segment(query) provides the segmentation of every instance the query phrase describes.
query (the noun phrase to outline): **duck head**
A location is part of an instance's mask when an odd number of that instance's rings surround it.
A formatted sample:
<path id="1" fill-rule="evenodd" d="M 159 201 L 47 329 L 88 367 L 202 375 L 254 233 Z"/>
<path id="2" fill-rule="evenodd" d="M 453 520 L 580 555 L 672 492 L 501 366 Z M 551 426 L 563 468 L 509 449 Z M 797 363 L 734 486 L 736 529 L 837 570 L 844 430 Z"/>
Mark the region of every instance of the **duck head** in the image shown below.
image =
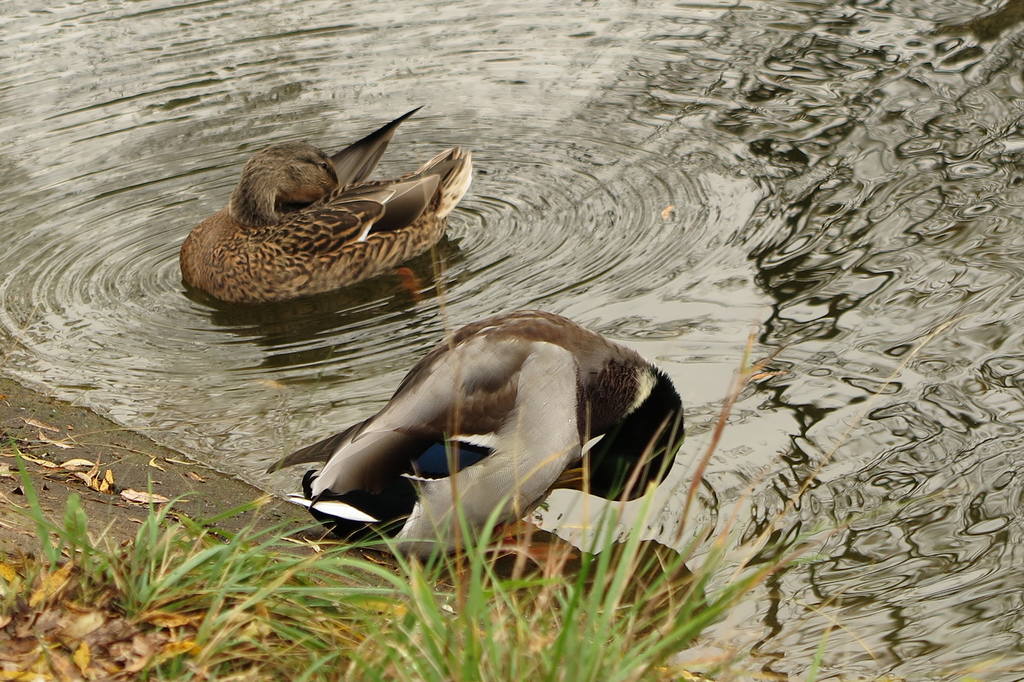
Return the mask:
<path id="1" fill-rule="evenodd" d="M 643 494 L 649 482 L 656 483 L 666 477 L 684 433 L 682 400 L 669 377 L 657 367 L 650 366 L 638 369 L 624 382 L 629 388 L 617 389 L 609 395 L 632 395 L 632 401 L 617 420 L 608 426 L 603 438 L 595 444 L 588 456 L 590 463 L 589 489 L 591 493 L 609 499 L 633 499 Z M 606 397 L 599 393 L 592 398 L 600 401 Z"/>
<path id="2" fill-rule="evenodd" d="M 279 222 L 282 213 L 312 204 L 337 188 L 338 180 L 335 168 L 330 157 L 315 147 L 299 141 L 271 146 L 253 155 L 244 166 L 239 184 L 232 193 L 228 207 L 231 217 L 241 225 L 252 227 L 271 225 Z"/>

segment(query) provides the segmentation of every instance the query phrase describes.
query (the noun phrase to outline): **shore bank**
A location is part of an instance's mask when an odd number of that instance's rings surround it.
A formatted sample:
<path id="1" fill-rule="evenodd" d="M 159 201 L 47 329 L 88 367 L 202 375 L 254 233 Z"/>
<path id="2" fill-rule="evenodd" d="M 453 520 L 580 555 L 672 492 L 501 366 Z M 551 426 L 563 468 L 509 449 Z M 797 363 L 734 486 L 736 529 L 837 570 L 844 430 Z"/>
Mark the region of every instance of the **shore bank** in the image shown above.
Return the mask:
<path id="1" fill-rule="evenodd" d="M 38 541 L 32 520 L 18 511 L 26 506 L 16 456 L 21 453 L 43 510 L 51 520 L 61 518 L 68 496 L 77 492 L 94 531 L 102 531 L 117 541 L 132 539 L 148 511 L 147 500 L 175 499 L 175 509 L 194 518 L 208 518 L 266 494 L 251 485 L 217 471 L 178 452 L 157 444 L 145 436 L 118 425 L 88 409 L 46 396 L 0 376 L 0 553 L 34 553 Z M 295 518 L 297 528 L 309 523 L 306 514 L 282 500 L 270 498 L 256 511 L 234 517 L 224 524 L 227 528 L 244 526 L 256 515 L 261 526 Z"/>

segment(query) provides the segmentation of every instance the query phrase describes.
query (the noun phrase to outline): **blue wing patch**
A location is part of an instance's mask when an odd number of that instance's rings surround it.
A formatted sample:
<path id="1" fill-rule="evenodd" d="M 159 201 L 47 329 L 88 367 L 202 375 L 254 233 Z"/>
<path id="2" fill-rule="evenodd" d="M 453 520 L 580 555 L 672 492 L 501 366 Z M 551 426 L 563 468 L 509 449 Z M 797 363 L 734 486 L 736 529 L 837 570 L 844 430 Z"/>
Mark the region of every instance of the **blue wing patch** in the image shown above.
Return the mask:
<path id="1" fill-rule="evenodd" d="M 436 442 L 429 445 L 413 463 L 413 470 L 416 475 L 433 478 L 440 478 L 450 476 L 448 447 L 450 442 L 452 448 L 457 454 L 457 470 L 464 469 L 480 461 L 492 453 L 492 449 L 481 446 L 459 442 L 455 443 L 450 441 L 448 443 Z"/>

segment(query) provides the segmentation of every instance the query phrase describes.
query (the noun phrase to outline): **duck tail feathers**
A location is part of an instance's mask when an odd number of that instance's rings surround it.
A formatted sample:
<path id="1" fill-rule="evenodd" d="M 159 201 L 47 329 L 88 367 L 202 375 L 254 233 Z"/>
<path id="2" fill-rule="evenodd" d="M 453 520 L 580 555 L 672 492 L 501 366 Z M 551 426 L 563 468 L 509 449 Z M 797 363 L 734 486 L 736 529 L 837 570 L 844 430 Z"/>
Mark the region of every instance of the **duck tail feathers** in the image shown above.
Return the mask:
<path id="1" fill-rule="evenodd" d="M 328 460 L 345 440 L 357 434 L 359 430 L 364 426 L 365 422 L 359 422 L 345 430 L 311 445 L 302 448 L 293 452 L 267 467 L 267 473 L 272 473 L 288 466 L 301 463 L 316 462 L 324 462 Z"/>
<path id="2" fill-rule="evenodd" d="M 331 159 L 334 165 L 340 187 L 346 187 L 363 182 L 373 171 L 399 125 L 422 107 L 417 107 L 332 155 Z"/>
<path id="3" fill-rule="evenodd" d="M 350 504 L 339 500 L 324 499 L 313 501 L 301 493 L 291 493 L 286 496 L 287 501 L 310 510 L 324 516 L 330 517 L 335 520 L 352 521 L 363 523 L 376 523 L 380 520 Z"/>
<path id="4" fill-rule="evenodd" d="M 468 190 L 471 184 L 472 176 L 472 159 L 470 151 L 457 147 L 453 147 L 442 152 L 427 162 L 414 173 L 412 177 L 421 177 L 435 175 L 440 177 L 439 202 L 438 213 L 441 217 L 445 217 L 452 211 Z"/>

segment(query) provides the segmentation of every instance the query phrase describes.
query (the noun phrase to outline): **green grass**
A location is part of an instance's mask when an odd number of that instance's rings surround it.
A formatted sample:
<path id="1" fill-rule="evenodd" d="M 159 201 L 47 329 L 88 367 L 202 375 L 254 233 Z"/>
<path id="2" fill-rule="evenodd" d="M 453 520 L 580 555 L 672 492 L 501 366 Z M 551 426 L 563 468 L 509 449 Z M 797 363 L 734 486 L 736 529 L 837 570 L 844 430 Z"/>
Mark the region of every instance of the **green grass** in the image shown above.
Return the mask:
<path id="1" fill-rule="evenodd" d="M 23 487 L 38 533 L 39 550 L 29 558 L 0 557 L 0 626 L 0 675 L 0 679 L 30 679 L 28 671 L 55 678 L 195 679 L 394 680 L 637 680 L 680 679 L 684 674 L 672 658 L 783 562 L 723 574 L 730 539 L 720 536 L 689 572 L 683 555 L 641 540 L 642 521 L 623 541 L 598 554 L 579 553 L 557 544 L 539 567 L 515 554 L 496 561 L 489 530 L 470 542 L 460 554 L 424 561 L 370 552 L 359 546 L 323 543 L 317 552 L 287 539 L 293 528 L 274 527 L 231 534 L 171 513 L 171 506 L 152 510 L 132 542 L 117 545 L 94 538 L 76 495 L 71 496 L 59 524 L 44 518 L 23 469 Z"/>

